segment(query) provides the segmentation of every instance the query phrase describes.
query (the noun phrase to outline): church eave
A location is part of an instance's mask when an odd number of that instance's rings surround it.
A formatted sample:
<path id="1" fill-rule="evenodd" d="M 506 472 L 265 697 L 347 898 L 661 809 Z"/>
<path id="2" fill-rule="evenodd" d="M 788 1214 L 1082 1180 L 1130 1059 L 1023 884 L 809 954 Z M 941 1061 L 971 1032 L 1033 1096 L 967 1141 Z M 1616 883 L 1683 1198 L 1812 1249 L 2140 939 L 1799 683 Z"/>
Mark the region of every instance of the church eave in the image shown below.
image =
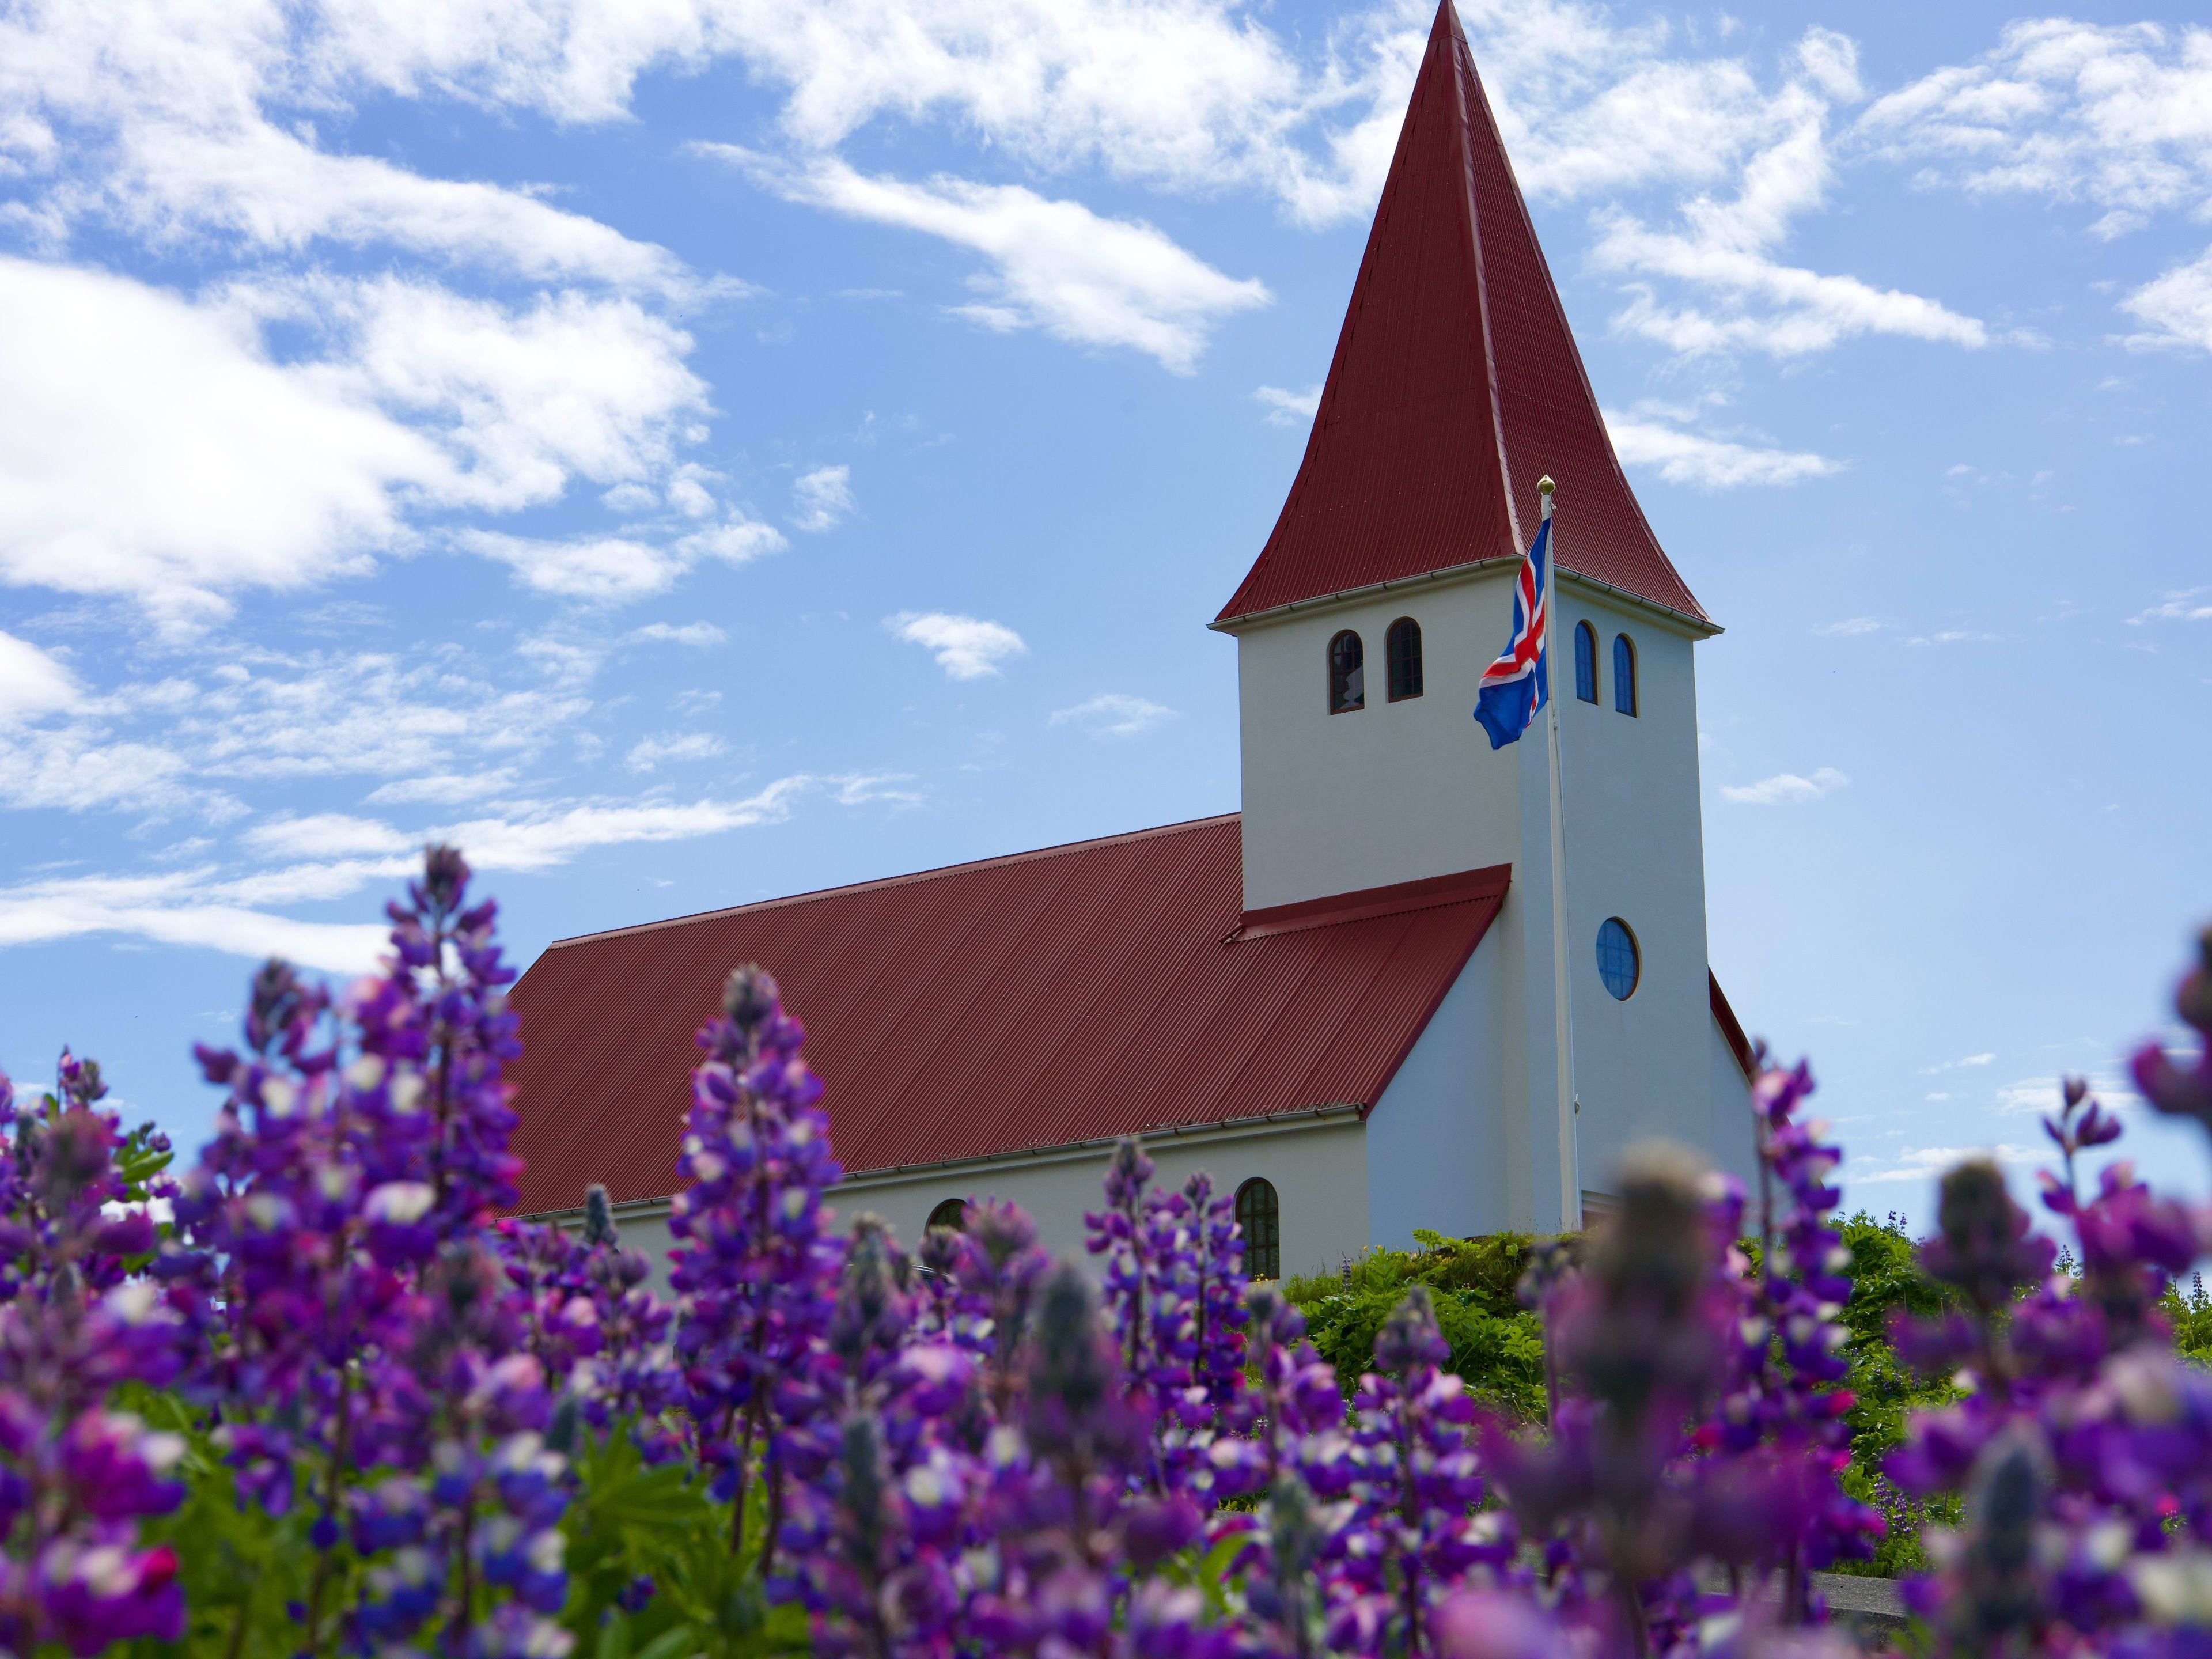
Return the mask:
<path id="1" fill-rule="evenodd" d="M 1234 636 L 1272 623 L 1346 608 L 1393 592 L 1455 584 L 1516 565 L 1517 556 L 1499 556 L 1377 582 L 1209 621 L 1207 629 Z M 1584 587 L 1697 640 L 1711 637 L 1726 631 L 1709 618 L 1668 607 L 1626 588 L 1564 567 L 1558 574 L 1565 585 Z"/>

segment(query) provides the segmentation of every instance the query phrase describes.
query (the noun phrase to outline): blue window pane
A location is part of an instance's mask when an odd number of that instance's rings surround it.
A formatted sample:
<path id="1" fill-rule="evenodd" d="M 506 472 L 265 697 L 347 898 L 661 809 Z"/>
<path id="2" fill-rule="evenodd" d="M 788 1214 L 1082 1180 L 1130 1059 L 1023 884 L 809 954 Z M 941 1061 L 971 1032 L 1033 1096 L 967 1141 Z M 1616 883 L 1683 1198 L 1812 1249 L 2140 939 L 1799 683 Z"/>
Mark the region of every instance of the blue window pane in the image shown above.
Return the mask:
<path id="1" fill-rule="evenodd" d="M 1594 704 L 1598 702 L 1596 658 L 1596 636 L 1589 623 L 1577 623 L 1574 638 L 1576 694 L 1578 699 Z"/>
<path id="2" fill-rule="evenodd" d="M 1618 712 L 1632 716 L 1638 714 L 1635 657 L 1632 646 L 1626 635 L 1619 635 L 1613 642 L 1613 669 L 1614 682 L 1614 707 Z"/>
<path id="3" fill-rule="evenodd" d="M 1600 927 L 1596 941 L 1597 963 L 1601 979 L 1608 993 L 1617 1000 L 1626 1000 L 1636 989 L 1640 975 L 1640 958 L 1636 941 L 1626 924 L 1618 918 L 1609 918 Z"/>

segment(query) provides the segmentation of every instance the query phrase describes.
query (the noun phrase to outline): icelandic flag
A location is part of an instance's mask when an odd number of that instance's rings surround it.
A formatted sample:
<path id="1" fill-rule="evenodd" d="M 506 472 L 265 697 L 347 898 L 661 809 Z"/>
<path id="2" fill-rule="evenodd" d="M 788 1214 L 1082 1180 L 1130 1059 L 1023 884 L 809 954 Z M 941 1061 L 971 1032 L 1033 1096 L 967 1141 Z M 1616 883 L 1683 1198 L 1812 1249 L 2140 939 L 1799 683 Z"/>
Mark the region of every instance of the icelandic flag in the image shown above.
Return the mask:
<path id="1" fill-rule="evenodd" d="M 1520 566 L 1514 594 L 1513 633 L 1506 649 L 1482 672 L 1474 717 L 1488 732 L 1493 750 L 1518 740 L 1546 702 L 1548 694 L 1545 601 L 1550 520 L 1546 519 Z"/>

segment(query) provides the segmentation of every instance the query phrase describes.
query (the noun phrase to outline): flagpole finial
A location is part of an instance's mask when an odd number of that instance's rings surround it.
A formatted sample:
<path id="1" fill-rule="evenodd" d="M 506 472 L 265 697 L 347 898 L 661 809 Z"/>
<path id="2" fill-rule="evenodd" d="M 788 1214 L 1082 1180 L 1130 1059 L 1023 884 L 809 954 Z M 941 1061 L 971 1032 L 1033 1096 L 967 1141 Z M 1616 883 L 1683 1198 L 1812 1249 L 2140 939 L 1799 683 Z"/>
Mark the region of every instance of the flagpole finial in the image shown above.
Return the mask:
<path id="1" fill-rule="evenodd" d="M 1556 486 L 1550 476 L 1547 474 L 1540 478 L 1536 487 L 1541 501 L 1541 516 L 1547 520 L 1553 514 Z"/>

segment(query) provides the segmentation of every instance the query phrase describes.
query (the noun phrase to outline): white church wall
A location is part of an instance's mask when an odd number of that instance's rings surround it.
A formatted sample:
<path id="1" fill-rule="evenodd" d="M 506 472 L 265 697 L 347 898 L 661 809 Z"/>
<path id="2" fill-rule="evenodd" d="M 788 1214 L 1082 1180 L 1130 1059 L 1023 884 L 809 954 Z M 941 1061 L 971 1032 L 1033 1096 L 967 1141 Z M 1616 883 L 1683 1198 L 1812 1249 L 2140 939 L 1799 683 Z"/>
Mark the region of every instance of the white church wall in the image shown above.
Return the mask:
<path id="1" fill-rule="evenodd" d="M 1750 1182 L 1754 1177 L 1756 1164 L 1755 1134 L 1747 1083 L 1732 1048 L 1716 1022 L 1709 1020 L 1711 1083 L 1709 1096 L 1711 1145 L 1717 1166 Z"/>
<path id="2" fill-rule="evenodd" d="M 1198 1170 L 1212 1176 L 1217 1191 L 1231 1194 L 1247 1178 L 1262 1176 L 1276 1187 L 1279 1205 L 1282 1268 L 1287 1275 L 1328 1270 L 1364 1249 L 1369 1236 L 1365 1128 L 1350 1110 L 1328 1115 L 1146 1139 L 1161 1187 L 1178 1188 Z M 1102 1185 L 1109 1148 L 1085 1147 L 902 1175 L 857 1176 L 833 1190 L 829 1199 L 842 1222 L 866 1210 L 884 1215 L 907 1246 L 919 1240 L 932 1209 L 946 1199 L 994 1198 L 1018 1202 L 1036 1220 L 1042 1243 L 1055 1255 L 1086 1261 L 1083 1215 L 1103 1204 Z"/>
<path id="3" fill-rule="evenodd" d="M 1561 591 L 1561 747 L 1566 849 L 1569 968 L 1573 1018 L 1582 1186 L 1611 1192 L 1622 1153 L 1637 1142 L 1658 1138 L 1684 1142 L 1723 1162 L 1735 1151 L 1715 1109 L 1692 641 L 1636 608 L 1609 604 L 1572 582 Z M 1612 916 L 1627 923 L 1640 953 L 1640 977 L 1631 997 L 1617 1000 L 1603 986 L 1595 955 L 1599 927 Z M 1571 629 L 1586 618 L 1598 634 L 1599 702 L 1591 705 L 1573 696 Z M 1613 638 L 1627 635 L 1637 655 L 1637 714 L 1632 718 L 1614 708 Z"/>
<path id="4" fill-rule="evenodd" d="M 1494 756 L 1473 715 L 1479 678 L 1510 629 L 1510 564 L 1474 576 L 1410 584 L 1368 601 L 1261 623 L 1238 633 L 1245 907 L 1255 908 L 1512 861 L 1518 840 L 1516 770 L 1510 756 Z M 1391 623 L 1407 615 L 1421 624 L 1424 650 L 1424 696 L 1395 703 L 1388 699 L 1385 636 Z M 1359 633 L 1364 651 L 1365 708 L 1355 712 L 1328 713 L 1328 644 L 1346 628 Z"/>
<path id="5" fill-rule="evenodd" d="M 1500 1054 L 1504 1043 L 1504 950 L 1493 923 L 1370 1115 L 1367 1126 L 1367 1207 L 1370 1242 L 1389 1249 L 1412 1249 L 1416 1227 L 1462 1237 L 1498 1231 L 1514 1224 L 1512 1170 L 1519 1167 L 1509 1146 Z"/>
<path id="6" fill-rule="evenodd" d="M 1366 1130 L 1352 1109 L 1345 1109 L 1269 1123 L 1148 1139 L 1159 1186 L 1177 1188 L 1196 1170 L 1206 1170 L 1219 1192 L 1232 1194 L 1245 1178 L 1262 1176 L 1276 1187 L 1279 1206 L 1282 1270 L 1288 1275 L 1329 1271 L 1363 1251 L 1369 1239 Z M 1109 1148 L 1085 1147 L 908 1174 L 856 1176 L 830 1191 L 828 1200 L 842 1227 L 864 1212 L 883 1215 L 904 1246 L 919 1241 L 932 1211 L 945 1199 L 991 1197 L 1018 1202 L 1037 1221 L 1042 1241 L 1054 1255 L 1091 1262 L 1085 1246 L 1084 1212 L 1100 1209 Z M 664 1295 L 669 1292 L 668 1251 L 673 1244 L 665 1200 L 618 1208 L 617 1216 L 623 1247 L 645 1252 L 654 1267 L 651 1284 Z M 572 1228 L 581 1224 L 580 1209 L 550 1218 Z"/>

